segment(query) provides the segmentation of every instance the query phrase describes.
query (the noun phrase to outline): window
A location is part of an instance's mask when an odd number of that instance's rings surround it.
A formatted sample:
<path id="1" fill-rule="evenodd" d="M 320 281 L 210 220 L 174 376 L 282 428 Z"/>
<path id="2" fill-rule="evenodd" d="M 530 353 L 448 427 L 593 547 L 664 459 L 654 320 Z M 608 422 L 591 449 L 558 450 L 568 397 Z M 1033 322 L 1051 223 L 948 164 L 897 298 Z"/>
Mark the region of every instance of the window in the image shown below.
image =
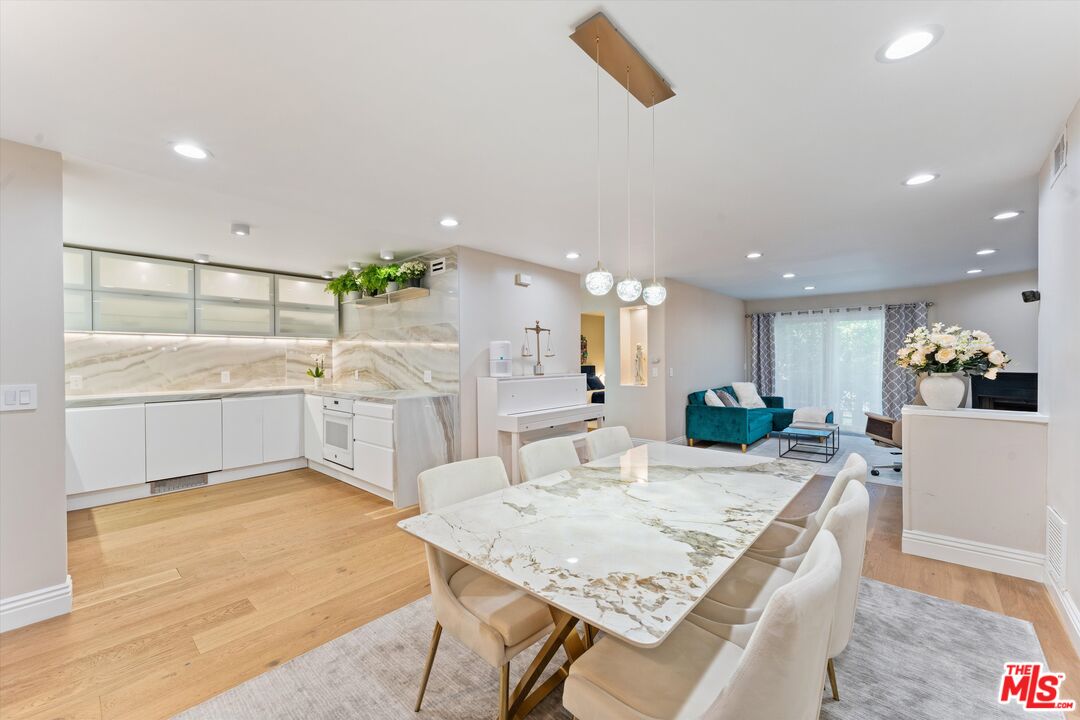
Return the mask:
<path id="1" fill-rule="evenodd" d="M 785 398 L 785 407 L 821 407 L 834 412 L 834 420 L 842 429 L 862 433 L 865 429 L 865 411 L 881 412 L 884 314 L 881 308 L 871 309 L 864 308 L 856 310 L 828 311 L 782 314 L 777 317 L 774 328 L 776 360 L 775 393 Z"/>

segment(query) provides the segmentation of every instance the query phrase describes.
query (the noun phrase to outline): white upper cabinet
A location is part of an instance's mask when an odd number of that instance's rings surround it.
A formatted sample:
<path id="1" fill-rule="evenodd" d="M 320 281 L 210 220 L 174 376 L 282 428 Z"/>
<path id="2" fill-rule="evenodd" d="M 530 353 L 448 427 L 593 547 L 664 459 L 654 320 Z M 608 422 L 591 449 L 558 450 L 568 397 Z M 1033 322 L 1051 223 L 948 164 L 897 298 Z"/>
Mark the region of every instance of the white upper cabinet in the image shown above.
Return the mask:
<path id="1" fill-rule="evenodd" d="M 65 289 L 82 290 L 90 291 L 91 287 L 91 251 L 83 249 L 64 247 L 63 252 L 63 281 Z"/>
<path id="2" fill-rule="evenodd" d="M 318 338 L 332 338 L 337 336 L 338 325 L 336 309 L 297 308 L 277 306 L 276 311 L 276 332 L 277 336 Z"/>
<path id="3" fill-rule="evenodd" d="M 220 301 L 196 300 L 196 309 L 195 332 L 199 334 L 220 335 L 237 335 L 270 336 L 274 335 L 274 317 L 273 306 L 269 305 Z"/>
<path id="4" fill-rule="evenodd" d="M 194 300 L 187 298 L 158 297 L 125 293 L 93 292 L 93 330 L 100 331 L 191 334 L 195 331 L 194 312 Z"/>
<path id="5" fill-rule="evenodd" d="M 326 281 L 314 279 L 281 275 L 275 275 L 277 304 L 331 308 L 336 308 L 337 304 L 335 296 L 324 291 Z"/>
<path id="6" fill-rule="evenodd" d="M 88 290 L 77 290 L 64 288 L 64 331 L 92 331 L 92 293 Z"/>
<path id="7" fill-rule="evenodd" d="M 139 294 L 191 298 L 194 294 L 194 264 L 181 262 L 94 251 L 92 255 L 93 291 L 122 292 Z"/>
<path id="8" fill-rule="evenodd" d="M 274 300 L 274 276 L 270 274 L 238 269 L 209 266 L 196 266 L 195 271 L 195 293 L 197 298 L 224 301 L 231 301 L 249 303 L 272 304 Z"/>

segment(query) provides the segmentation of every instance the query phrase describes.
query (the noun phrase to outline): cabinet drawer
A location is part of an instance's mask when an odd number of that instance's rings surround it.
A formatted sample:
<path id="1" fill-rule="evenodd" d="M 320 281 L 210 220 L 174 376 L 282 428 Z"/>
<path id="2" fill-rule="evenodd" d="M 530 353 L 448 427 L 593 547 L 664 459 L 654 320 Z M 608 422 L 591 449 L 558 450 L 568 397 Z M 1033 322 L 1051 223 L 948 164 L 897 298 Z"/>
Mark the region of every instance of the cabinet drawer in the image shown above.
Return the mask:
<path id="1" fill-rule="evenodd" d="M 394 404 L 384 403 L 378 403 L 358 400 L 354 401 L 352 412 L 356 415 L 361 415 L 375 418 L 388 419 L 393 419 Z"/>
<path id="2" fill-rule="evenodd" d="M 222 400 L 200 400 L 193 401 L 154 403 L 145 405 L 146 433 L 146 480 L 150 481 L 208 472 L 220 471 L 222 467 Z"/>
<path id="3" fill-rule="evenodd" d="M 394 450 L 376 446 L 360 441 L 354 441 L 353 474 L 366 481 L 387 490 L 393 490 Z"/>
<path id="4" fill-rule="evenodd" d="M 393 427 L 393 421 L 369 417 L 362 415 L 354 415 L 353 421 L 354 433 L 354 439 L 360 441 L 387 448 L 394 448 Z"/>
<path id="5" fill-rule="evenodd" d="M 80 493 L 143 483 L 146 479 L 145 464 L 145 420 L 144 405 L 130 405 L 66 409 L 66 486 L 68 494 Z"/>

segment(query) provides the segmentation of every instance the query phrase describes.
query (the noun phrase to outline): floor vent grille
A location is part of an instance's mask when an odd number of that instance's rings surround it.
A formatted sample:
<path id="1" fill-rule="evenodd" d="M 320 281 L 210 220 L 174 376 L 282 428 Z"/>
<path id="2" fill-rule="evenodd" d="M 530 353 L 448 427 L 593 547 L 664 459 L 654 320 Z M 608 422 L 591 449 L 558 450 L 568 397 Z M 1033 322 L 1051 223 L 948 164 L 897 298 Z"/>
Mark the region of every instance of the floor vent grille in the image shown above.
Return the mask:
<path id="1" fill-rule="evenodd" d="M 152 495 L 188 489 L 196 487 L 203 486 L 208 484 L 208 477 L 207 472 L 195 475 L 183 476 L 156 481 L 150 483 Z"/>
<path id="2" fill-rule="evenodd" d="M 1066 523 L 1054 509 L 1047 506 L 1047 533 L 1046 537 L 1047 547 L 1047 562 L 1050 572 L 1059 583 L 1063 583 L 1065 579 L 1066 537 Z"/>

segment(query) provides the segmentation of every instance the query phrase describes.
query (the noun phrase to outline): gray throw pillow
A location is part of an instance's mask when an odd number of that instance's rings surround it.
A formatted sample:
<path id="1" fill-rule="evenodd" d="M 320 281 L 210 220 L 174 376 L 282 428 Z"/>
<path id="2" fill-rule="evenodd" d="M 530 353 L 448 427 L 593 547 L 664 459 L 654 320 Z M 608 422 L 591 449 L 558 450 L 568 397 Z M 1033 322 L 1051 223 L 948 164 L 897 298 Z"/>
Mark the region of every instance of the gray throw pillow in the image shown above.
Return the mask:
<path id="1" fill-rule="evenodd" d="M 724 390 L 718 390 L 717 394 L 721 401 L 725 407 L 739 407 L 737 400 Z"/>

